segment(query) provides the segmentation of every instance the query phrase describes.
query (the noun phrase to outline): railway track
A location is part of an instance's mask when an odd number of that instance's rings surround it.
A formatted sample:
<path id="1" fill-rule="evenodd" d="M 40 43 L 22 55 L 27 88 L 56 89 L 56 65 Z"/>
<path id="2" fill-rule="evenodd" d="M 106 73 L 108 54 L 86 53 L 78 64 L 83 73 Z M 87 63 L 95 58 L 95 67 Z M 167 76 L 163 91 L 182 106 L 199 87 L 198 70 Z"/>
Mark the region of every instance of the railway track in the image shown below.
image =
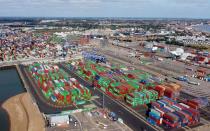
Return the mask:
<path id="1" fill-rule="evenodd" d="M 132 48 L 118 45 L 117 46 L 118 47 L 125 49 L 132 50 L 134 50 Z M 148 52 L 137 49 L 134 49 L 139 53 L 148 53 Z M 162 55 L 156 53 L 155 55 L 162 58 L 166 58 L 166 56 Z M 200 67 L 207 69 L 210 69 L 210 67 L 209 67 L 202 65 L 197 66 Z M 185 62 L 180 60 L 176 60 L 183 63 L 187 63 Z M 113 46 L 117 47 L 115 46 L 117 45 L 111 45 Z M 191 63 L 190 62 L 190 64 L 191 64 Z"/>

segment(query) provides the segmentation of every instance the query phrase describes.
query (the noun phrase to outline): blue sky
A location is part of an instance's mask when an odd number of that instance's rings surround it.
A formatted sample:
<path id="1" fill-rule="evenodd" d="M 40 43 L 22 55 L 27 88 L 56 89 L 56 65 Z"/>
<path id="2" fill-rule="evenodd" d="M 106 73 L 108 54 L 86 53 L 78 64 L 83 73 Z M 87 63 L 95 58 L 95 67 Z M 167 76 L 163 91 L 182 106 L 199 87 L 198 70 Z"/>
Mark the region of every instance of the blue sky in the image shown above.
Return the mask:
<path id="1" fill-rule="evenodd" d="M 0 16 L 26 16 L 32 17 L 36 16 L 37 17 L 41 16 L 52 17 L 56 16 L 59 17 L 152 17 L 187 18 L 210 18 L 210 0 L 0 0 Z"/>

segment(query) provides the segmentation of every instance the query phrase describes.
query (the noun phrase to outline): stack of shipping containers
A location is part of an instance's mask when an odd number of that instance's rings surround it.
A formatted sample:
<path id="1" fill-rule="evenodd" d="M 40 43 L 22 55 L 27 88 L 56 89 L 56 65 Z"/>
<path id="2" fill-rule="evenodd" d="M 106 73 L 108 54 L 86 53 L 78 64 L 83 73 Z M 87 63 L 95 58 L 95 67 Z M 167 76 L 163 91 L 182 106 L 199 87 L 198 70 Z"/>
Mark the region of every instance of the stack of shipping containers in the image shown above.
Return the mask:
<path id="1" fill-rule="evenodd" d="M 186 126 L 194 125 L 199 123 L 200 119 L 200 115 L 198 110 L 194 109 L 188 105 L 183 103 L 179 103 L 172 99 L 167 97 L 164 97 L 161 99 L 151 103 L 151 107 L 149 110 L 148 117 L 147 119 L 149 123 L 156 125 L 162 125 L 171 128 L 176 128 Z"/>
<path id="2" fill-rule="evenodd" d="M 82 85 L 74 78 L 70 78 L 66 72 L 65 72 L 57 66 L 55 65 L 51 65 L 35 63 L 33 65 L 29 66 L 29 70 L 32 77 L 34 78 L 41 90 L 41 91 L 46 98 L 46 99 L 51 101 L 55 103 L 56 104 L 61 104 L 63 105 L 76 103 L 79 101 L 83 101 L 88 100 L 91 98 L 91 94 L 88 88 L 87 88 Z"/>

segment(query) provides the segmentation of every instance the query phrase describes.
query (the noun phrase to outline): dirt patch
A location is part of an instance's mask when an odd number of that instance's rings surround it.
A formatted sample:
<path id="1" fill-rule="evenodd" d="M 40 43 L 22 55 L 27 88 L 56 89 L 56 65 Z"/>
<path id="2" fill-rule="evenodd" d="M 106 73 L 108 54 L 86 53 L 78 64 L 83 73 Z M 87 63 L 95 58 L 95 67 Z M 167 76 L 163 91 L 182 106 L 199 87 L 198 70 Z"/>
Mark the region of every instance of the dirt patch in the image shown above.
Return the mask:
<path id="1" fill-rule="evenodd" d="M 9 99 L 4 103 L 2 107 L 8 112 L 11 125 L 10 130 L 11 131 L 43 131 L 45 130 L 44 126 L 44 122 L 43 118 L 38 109 L 32 102 L 32 100 L 28 93 L 24 93 L 17 95 Z"/>

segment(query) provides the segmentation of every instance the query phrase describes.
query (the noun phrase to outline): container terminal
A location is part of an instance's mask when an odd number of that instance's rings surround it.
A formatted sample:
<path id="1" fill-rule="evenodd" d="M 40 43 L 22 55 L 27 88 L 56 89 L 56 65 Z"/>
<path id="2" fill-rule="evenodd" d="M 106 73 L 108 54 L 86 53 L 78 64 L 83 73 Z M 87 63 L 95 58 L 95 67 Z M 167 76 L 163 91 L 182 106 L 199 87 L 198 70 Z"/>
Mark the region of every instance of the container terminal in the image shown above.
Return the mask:
<path id="1" fill-rule="evenodd" d="M 104 34 L 100 34 L 98 31 L 88 30 L 86 33 L 66 28 L 44 28 L 18 27 L 1 26 L 0 45 L 0 61 L 1 71 L 7 70 L 11 68 L 16 69 L 18 75 L 24 88 L 22 92 L 28 95 L 17 95 L 15 99 L 19 99 L 21 107 L 25 112 L 26 119 L 29 123 L 24 130 L 29 130 L 34 120 L 30 108 L 38 114 L 37 118 L 42 125 L 40 130 L 53 131 L 61 131 L 70 130 L 74 131 L 97 130 L 146 131 L 178 130 L 176 131 L 189 130 L 210 130 L 210 107 L 209 103 L 210 99 L 210 65 L 209 67 L 210 55 L 208 50 L 197 50 L 192 46 L 179 47 L 178 45 L 168 44 L 170 38 L 185 43 L 186 39 L 190 39 L 202 41 L 198 37 L 194 38 L 188 37 L 184 39 L 180 36 L 175 38 L 169 37 L 172 32 L 167 32 L 164 38 L 166 42 L 158 41 L 163 38 L 163 32 L 157 32 L 149 34 L 139 34 L 134 32 L 135 29 L 130 30 L 126 29 L 116 30 L 113 32 L 107 29 L 103 29 Z M 188 30 L 195 34 L 195 30 Z M 206 34 L 204 38 L 208 38 L 208 34 Z M 28 107 L 30 99 L 31 105 Z M 13 120 L 10 125 L 13 126 Z M 209 40 L 205 39 L 205 42 Z"/>

